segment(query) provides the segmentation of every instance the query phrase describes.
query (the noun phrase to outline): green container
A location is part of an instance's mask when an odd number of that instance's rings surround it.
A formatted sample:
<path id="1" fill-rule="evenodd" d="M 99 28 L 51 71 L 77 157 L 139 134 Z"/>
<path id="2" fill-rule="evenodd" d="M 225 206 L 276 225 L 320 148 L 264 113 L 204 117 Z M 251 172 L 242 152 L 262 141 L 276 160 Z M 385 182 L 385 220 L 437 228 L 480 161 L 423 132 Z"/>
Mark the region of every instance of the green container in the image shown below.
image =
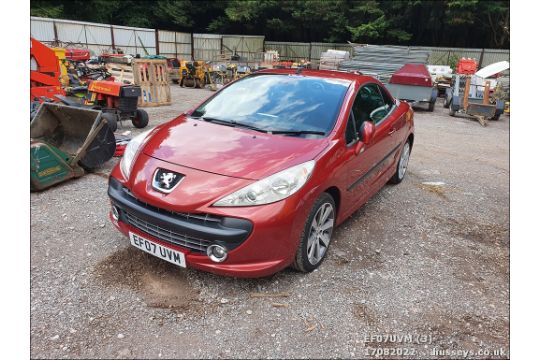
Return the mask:
<path id="1" fill-rule="evenodd" d="M 63 181 L 84 175 L 86 169 L 91 169 L 101 165 L 113 156 L 116 144 L 114 134 L 110 129 L 100 111 L 82 107 L 75 107 L 51 103 L 42 103 L 30 125 L 31 138 L 30 155 L 31 191 L 41 190 Z"/>
<path id="2" fill-rule="evenodd" d="M 31 191 L 41 190 L 68 179 L 84 175 L 84 171 L 79 165 L 73 166 L 69 164 L 72 157 L 55 147 L 43 142 L 37 141 L 31 141 L 30 152 L 30 165 L 31 187 Z"/>

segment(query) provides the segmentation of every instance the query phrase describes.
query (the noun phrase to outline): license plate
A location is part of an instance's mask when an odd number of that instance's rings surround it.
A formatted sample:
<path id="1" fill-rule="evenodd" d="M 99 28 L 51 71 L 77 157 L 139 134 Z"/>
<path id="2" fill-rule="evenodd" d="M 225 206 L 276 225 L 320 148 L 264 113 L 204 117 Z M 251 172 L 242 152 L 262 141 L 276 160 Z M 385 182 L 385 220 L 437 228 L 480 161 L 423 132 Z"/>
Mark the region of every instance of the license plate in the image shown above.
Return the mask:
<path id="1" fill-rule="evenodd" d="M 163 246 L 152 241 L 144 238 L 136 234 L 129 232 L 130 244 L 144 251 L 157 257 L 181 267 L 186 267 L 185 256 L 183 253 Z"/>

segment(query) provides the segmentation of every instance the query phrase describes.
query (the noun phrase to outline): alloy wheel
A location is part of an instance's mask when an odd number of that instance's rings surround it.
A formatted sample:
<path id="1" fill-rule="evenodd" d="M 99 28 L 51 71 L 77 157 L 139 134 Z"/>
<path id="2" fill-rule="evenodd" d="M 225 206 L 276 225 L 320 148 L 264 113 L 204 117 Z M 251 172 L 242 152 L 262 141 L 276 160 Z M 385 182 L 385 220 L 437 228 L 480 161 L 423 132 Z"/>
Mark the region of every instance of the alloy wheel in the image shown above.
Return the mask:
<path id="1" fill-rule="evenodd" d="M 403 148 L 399 162 L 398 173 L 399 179 L 402 179 L 404 176 L 408 165 L 410 154 L 410 146 L 409 142 L 406 142 Z"/>
<path id="2" fill-rule="evenodd" d="M 325 202 L 319 208 L 312 221 L 307 244 L 307 249 L 308 259 L 311 264 L 314 265 L 318 264 L 324 256 L 328 248 L 330 241 L 334 225 L 334 210 L 332 204 Z"/>

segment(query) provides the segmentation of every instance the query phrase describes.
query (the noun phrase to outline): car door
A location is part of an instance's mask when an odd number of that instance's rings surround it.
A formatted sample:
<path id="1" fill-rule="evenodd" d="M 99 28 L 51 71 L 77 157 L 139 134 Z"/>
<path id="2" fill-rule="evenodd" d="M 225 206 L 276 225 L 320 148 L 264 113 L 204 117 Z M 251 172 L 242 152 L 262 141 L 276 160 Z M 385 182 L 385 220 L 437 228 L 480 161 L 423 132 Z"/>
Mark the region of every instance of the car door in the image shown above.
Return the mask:
<path id="1" fill-rule="evenodd" d="M 379 85 L 374 83 L 368 83 L 359 89 L 352 107 L 349 121 L 353 121 L 357 141 L 362 141 L 361 135 L 362 125 L 365 121 L 372 121 L 375 126 L 375 133 L 372 140 L 368 145 L 364 145 L 359 153 L 351 156 L 347 166 L 349 178 L 349 183 L 347 190 L 355 207 L 367 201 L 372 194 L 379 190 L 381 179 L 389 169 L 393 156 L 397 150 L 393 136 L 396 130 L 395 117 L 395 107 L 385 101 Z M 354 151 L 356 142 L 348 135 L 347 143 L 348 151 Z M 352 126 L 348 126 L 349 133 Z"/>

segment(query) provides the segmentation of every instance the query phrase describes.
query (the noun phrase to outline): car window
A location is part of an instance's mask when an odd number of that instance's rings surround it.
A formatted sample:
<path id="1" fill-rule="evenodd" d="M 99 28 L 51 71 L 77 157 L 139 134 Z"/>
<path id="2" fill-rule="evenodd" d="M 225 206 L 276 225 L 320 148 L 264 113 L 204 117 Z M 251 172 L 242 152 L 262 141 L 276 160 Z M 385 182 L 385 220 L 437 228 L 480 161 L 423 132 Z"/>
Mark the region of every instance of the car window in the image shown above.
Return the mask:
<path id="1" fill-rule="evenodd" d="M 351 112 L 348 119 L 346 129 L 345 136 L 346 140 L 346 144 L 349 145 L 355 142 L 358 138 L 358 133 L 355 126 L 355 121 L 354 117 L 353 112 Z"/>
<path id="2" fill-rule="evenodd" d="M 374 122 L 374 124 L 378 124 L 380 122 L 391 112 L 393 104 L 391 98 L 387 95 L 385 91 L 376 84 L 367 84 L 360 88 L 354 103 L 353 105 L 353 109 L 356 121 L 356 128 L 360 129 L 363 122 L 367 120 Z"/>
<path id="3" fill-rule="evenodd" d="M 260 74 L 246 77 L 226 87 L 192 113 L 193 117 L 215 118 L 226 121 L 232 121 L 253 126 L 266 131 L 305 131 L 320 132 L 327 135 L 333 128 L 347 90 L 351 81 L 299 75 Z"/>

